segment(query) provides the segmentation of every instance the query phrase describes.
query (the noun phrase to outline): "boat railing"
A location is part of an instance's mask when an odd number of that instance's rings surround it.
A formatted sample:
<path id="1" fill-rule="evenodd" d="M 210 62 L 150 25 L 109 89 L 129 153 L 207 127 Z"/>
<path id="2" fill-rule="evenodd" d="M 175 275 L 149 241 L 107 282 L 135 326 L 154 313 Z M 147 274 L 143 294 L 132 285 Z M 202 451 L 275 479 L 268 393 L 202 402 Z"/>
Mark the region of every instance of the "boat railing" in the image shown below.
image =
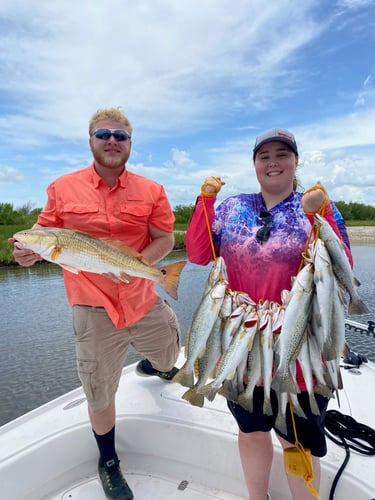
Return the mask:
<path id="1" fill-rule="evenodd" d="M 375 337 L 375 321 L 368 321 L 367 324 L 357 322 L 352 320 L 346 319 L 345 322 L 345 326 L 348 330 L 352 330 L 369 335 L 373 334 L 372 335 L 374 339 Z"/>

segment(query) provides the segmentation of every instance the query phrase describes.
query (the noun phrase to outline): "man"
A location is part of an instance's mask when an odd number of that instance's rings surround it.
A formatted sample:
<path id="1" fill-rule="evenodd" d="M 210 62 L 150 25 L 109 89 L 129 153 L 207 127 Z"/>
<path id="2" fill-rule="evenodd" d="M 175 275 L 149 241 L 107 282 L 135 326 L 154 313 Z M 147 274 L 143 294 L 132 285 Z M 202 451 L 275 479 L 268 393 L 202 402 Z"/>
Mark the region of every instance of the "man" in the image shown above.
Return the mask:
<path id="1" fill-rule="evenodd" d="M 170 381 L 178 370 L 174 366 L 180 347 L 180 330 L 176 316 L 168 304 L 157 295 L 152 280 L 122 276 L 129 279 L 127 283 L 121 282 L 112 275 L 104 275 L 82 272 L 77 275 L 64 270 L 64 281 L 69 302 L 73 308 L 73 324 L 75 336 L 78 372 L 88 403 L 88 413 L 100 455 L 98 469 L 100 479 L 107 498 L 129 500 L 133 498 L 132 492 L 122 474 L 115 446 L 115 395 L 124 362 L 130 343 L 147 358 L 137 365 L 137 372 L 142 375 L 155 375 Z M 44 226 L 74 229 L 89 233 L 96 237 L 120 240 L 137 251 L 152 265 L 159 261 L 172 250 L 174 243 L 173 227 L 174 217 L 163 187 L 155 182 L 128 171 L 126 165 L 130 154 L 132 126 L 126 116 L 119 109 L 111 108 L 96 111 L 89 124 L 90 146 L 94 160 L 89 167 L 58 178 L 47 187 L 48 200 L 34 227 Z M 14 256 L 19 265 L 30 266 L 42 257 L 29 250 L 15 247 Z M 11 237 L 9 243 L 16 243 Z"/>

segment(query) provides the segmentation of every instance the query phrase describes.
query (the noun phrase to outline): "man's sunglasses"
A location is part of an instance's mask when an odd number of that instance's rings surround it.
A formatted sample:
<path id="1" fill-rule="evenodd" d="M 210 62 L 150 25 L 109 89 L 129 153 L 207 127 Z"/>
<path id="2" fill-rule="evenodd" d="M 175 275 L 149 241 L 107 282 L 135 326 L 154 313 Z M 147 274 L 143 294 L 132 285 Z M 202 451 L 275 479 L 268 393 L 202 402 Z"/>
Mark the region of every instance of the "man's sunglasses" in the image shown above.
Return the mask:
<path id="1" fill-rule="evenodd" d="M 116 141 L 120 142 L 125 141 L 131 138 L 131 137 L 128 131 L 119 129 L 114 129 L 100 128 L 95 130 L 93 134 L 96 138 L 107 141 L 112 136 L 114 137 Z"/>
<path id="2" fill-rule="evenodd" d="M 271 229 L 273 221 L 273 217 L 271 213 L 267 211 L 264 211 L 260 212 L 259 217 L 263 225 L 264 226 L 260 227 L 256 234 L 256 238 L 259 243 L 262 244 L 268 240 L 270 236 Z"/>

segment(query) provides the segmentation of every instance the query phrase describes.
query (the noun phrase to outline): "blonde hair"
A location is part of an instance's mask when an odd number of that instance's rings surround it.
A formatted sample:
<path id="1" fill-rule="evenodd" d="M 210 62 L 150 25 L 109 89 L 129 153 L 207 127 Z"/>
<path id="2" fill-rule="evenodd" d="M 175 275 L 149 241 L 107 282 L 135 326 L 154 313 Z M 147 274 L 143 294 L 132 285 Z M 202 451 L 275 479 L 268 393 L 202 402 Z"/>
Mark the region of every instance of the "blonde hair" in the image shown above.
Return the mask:
<path id="1" fill-rule="evenodd" d="M 97 110 L 91 118 L 89 124 L 89 134 L 91 137 L 96 127 L 95 126 L 97 122 L 102 120 L 109 119 L 117 121 L 121 123 L 125 126 L 127 131 L 132 135 L 132 127 L 130 122 L 126 116 L 123 112 L 121 112 L 119 108 L 110 108 L 106 109 L 101 109 Z"/>

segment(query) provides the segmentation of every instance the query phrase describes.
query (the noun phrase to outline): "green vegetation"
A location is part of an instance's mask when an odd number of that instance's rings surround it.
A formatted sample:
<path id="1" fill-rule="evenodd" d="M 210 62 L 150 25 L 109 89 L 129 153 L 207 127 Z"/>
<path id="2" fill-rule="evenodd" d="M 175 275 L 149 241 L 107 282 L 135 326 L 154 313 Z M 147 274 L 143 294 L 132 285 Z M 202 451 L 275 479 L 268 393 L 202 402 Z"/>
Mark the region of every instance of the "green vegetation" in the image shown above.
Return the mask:
<path id="1" fill-rule="evenodd" d="M 0 203 L 0 265 L 14 265 L 14 260 L 12 254 L 13 246 L 8 244 L 7 239 L 13 235 L 17 231 L 31 227 L 36 221 L 38 215 L 42 209 L 40 208 L 33 209 L 29 203 L 19 208 L 15 209 L 12 203 Z M 375 207 L 358 203 L 348 203 L 339 201 L 335 203 L 345 219 L 348 226 L 375 226 Z M 175 227 L 175 250 L 185 248 L 185 232 L 194 209 L 194 204 L 188 205 L 177 205 L 174 210 L 174 214 L 176 218 Z"/>
<path id="2" fill-rule="evenodd" d="M 356 203 L 352 202 L 348 203 L 341 201 L 335 202 L 338 209 L 341 213 L 348 226 L 349 225 L 355 226 L 366 225 L 375 225 L 375 207 L 369 205 L 365 205 L 360 203 Z"/>

